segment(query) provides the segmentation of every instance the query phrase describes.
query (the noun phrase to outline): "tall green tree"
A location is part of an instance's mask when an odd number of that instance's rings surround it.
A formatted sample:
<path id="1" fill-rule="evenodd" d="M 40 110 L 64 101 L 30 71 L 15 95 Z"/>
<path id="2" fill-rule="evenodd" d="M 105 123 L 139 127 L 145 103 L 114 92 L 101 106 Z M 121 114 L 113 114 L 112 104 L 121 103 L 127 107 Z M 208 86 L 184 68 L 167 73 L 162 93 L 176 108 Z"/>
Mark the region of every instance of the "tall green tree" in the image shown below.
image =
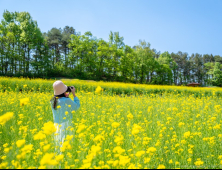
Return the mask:
<path id="1" fill-rule="evenodd" d="M 107 80 L 109 76 L 108 74 L 109 62 L 111 59 L 111 49 L 109 45 L 109 43 L 108 43 L 102 39 L 100 39 L 98 40 L 97 57 L 96 64 L 97 72 L 96 70 L 97 79 L 102 79 Z"/>
<path id="2" fill-rule="evenodd" d="M 172 58 L 176 64 L 173 70 L 173 76 L 174 84 L 188 84 L 186 83 L 190 82 L 190 63 L 188 53 L 184 53 L 180 51 L 176 52 L 178 53 L 171 53 Z"/>
<path id="3" fill-rule="evenodd" d="M 125 45 L 123 41 L 125 39 L 122 37 L 120 37 L 119 32 L 110 32 L 109 38 L 111 39 L 109 39 L 111 50 L 111 59 L 109 64 L 110 64 L 109 74 L 112 76 L 112 80 L 115 80 L 115 77 L 119 76 L 120 75 L 119 73 L 120 69 L 119 71 L 120 67 L 119 69 L 120 63 L 120 59 L 124 52 L 123 50 Z M 118 72 L 118 75 L 117 74 Z"/>
<path id="4" fill-rule="evenodd" d="M 165 52 L 161 54 L 160 55 L 158 59 L 157 59 L 160 65 L 158 72 L 161 78 L 159 79 L 163 82 L 168 84 L 172 84 L 173 80 L 173 76 L 172 71 L 176 65 L 175 60 L 174 62 L 170 54 L 168 53 L 170 52 Z"/>
<path id="5" fill-rule="evenodd" d="M 70 53 L 70 61 L 75 65 L 76 69 L 79 73 L 78 74 L 83 77 L 88 76 L 86 75 L 93 77 L 91 76 L 97 77 L 93 75 L 95 75 L 96 69 L 95 67 L 97 59 L 97 45 L 98 47 L 97 41 L 95 37 L 93 37 L 91 32 L 87 32 L 83 35 L 78 34 L 74 35 L 71 35 L 71 40 L 69 44 L 69 48 L 70 47 L 72 51 Z"/>
<path id="6" fill-rule="evenodd" d="M 82 36 L 82 60 L 81 58 L 82 65 L 84 69 L 83 70 L 86 74 L 87 76 L 92 77 L 96 77 L 95 74 L 96 70 L 95 66 L 96 64 L 97 56 L 96 54 L 98 46 L 97 41 L 95 37 L 93 37 L 92 33 L 88 31 L 83 35 Z"/>
<path id="7" fill-rule="evenodd" d="M 120 61 L 120 65 L 119 70 L 121 74 L 122 80 L 122 81 L 126 82 L 132 79 L 133 73 L 134 63 L 134 59 L 135 53 L 133 49 L 129 46 L 126 45 L 124 48 L 124 51 L 122 55 L 121 56 Z"/>
<path id="8" fill-rule="evenodd" d="M 139 70 L 140 74 L 139 75 L 140 79 L 140 83 L 147 82 L 149 81 L 149 77 L 150 73 L 151 73 L 155 70 L 156 62 L 154 58 L 154 53 L 151 49 L 150 47 L 150 43 L 148 43 L 145 41 L 139 40 L 139 44 L 140 45 L 136 46 L 137 58 L 137 64 L 139 68 L 136 69 Z"/>
<path id="9" fill-rule="evenodd" d="M 54 27 L 55 28 L 53 28 L 49 31 L 47 33 L 47 38 L 48 44 L 53 53 L 52 58 L 52 65 L 54 69 L 56 63 L 61 61 L 62 63 L 61 59 L 62 61 L 61 54 L 61 46 L 62 34 L 62 30 L 60 29 L 58 29 Z"/>
<path id="10" fill-rule="evenodd" d="M 203 65 L 203 59 L 202 55 L 201 55 L 197 53 L 196 54 L 192 54 L 189 61 L 191 62 L 191 68 L 190 66 L 191 73 L 191 77 L 193 82 L 201 83 L 202 85 L 203 81 L 204 74 Z"/>
<path id="11" fill-rule="evenodd" d="M 19 73 L 26 74 L 30 72 L 31 71 L 30 66 L 30 62 L 32 59 L 32 52 L 35 48 L 38 42 L 43 40 L 41 36 L 41 32 L 39 28 L 38 27 L 37 22 L 32 19 L 31 15 L 27 12 L 10 12 L 6 10 L 3 14 L 3 18 L 4 18 L 1 23 L 4 29 L 3 28 L 3 33 L 2 40 L 4 45 L 3 50 L 5 58 L 3 60 L 5 68 L 5 72 L 6 74 L 9 67 L 10 73 L 15 74 L 16 74 L 17 70 L 17 64 L 18 66 Z"/>
<path id="12" fill-rule="evenodd" d="M 67 68 L 68 64 L 68 57 L 67 57 L 69 53 L 70 49 L 68 45 L 71 39 L 71 35 L 74 34 L 75 34 L 75 29 L 73 27 L 65 26 L 62 31 L 62 35 L 61 42 L 62 53 L 64 54 L 65 67 Z"/>
<path id="13" fill-rule="evenodd" d="M 219 62 L 215 62 L 214 68 L 213 71 L 213 85 L 219 86 L 222 87 L 222 71 L 221 70 L 222 66 Z"/>

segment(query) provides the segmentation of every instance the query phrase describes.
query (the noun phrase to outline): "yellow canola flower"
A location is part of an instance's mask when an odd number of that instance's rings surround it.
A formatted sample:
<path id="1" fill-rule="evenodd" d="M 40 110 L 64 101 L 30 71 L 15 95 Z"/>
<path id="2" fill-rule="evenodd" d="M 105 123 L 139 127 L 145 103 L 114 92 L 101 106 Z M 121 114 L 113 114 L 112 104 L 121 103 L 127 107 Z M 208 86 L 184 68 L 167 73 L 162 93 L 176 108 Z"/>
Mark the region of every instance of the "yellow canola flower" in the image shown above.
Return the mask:
<path id="1" fill-rule="evenodd" d="M 5 115 L 0 116 L 0 124 L 3 125 L 13 117 L 14 113 L 12 112 L 8 112 L 4 114 Z"/>
<path id="2" fill-rule="evenodd" d="M 68 141 L 73 140 L 71 139 L 75 136 L 71 135 L 67 135 L 66 140 Z"/>
<path id="3" fill-rule="evenodd" d="M 46 166 L 41 165 L 37 168 L 40 169 L 46 169 Z"/>
<path id="4" fill-rule="evenodd" d="M 218 159 L 222 159 L 222 155 L 220 155 L 219 154 Z"/>
<path id="5" fill-rule="evenodd" d="M 20 106 L 23 106 L 28 104 L 29 102 L 29 98 L 22 98 L 24 99 L 20 99 Z"/>
<path id="6" fill-rule="evenodd" d="M 120 123 L 116 122 L 113 122 L 112 125 L 113 128 L 116 128 L 120 126 Z"/>
<path id="7" fill-rule="evenodd" d="M 111 163 L 112 165 L 114 161 L 113 160 L 109 160 L 108 162 L 107 160 L 107 164 L 111 165 Z"/>
<path id="8" fill-rule="evenodd" d="M 128 168 L 129 169 L 138 169 L 138 167 L 136 167 L 136 165 L 132 163 L 131 163 Z"/>
<path id="9" fill-rule="evenodd" d="M 104 161 L 100 161 L 99 164 L 100 165 L 104 165 Z"/>
<path id="10" fill-rule="evenodd" d="M 166 167 L 165 166 L 161 164 L 161 165 L 158 166 L 157 169 L 165 169 Z"/>
<path id="11" fill-rule="evenodd" d="M 99 94 L 103 89 L 99 86 L 98 85 L 95 91 L 96 94 Z"/>
<path id="12" fill-rule="evenodd" d="M 157 149 L 154 147 L 149 147 L 146 152 L 148 153 L 152 153 L 156 152 Z"/>
<path id="13" fill-rule="evenodd" d="M 150 162 L 151 158 L 144 158 L 144 162 L 145 164 Z"/>
<path id="14" fill-rule="evenodd" d="M 221 129 L 221 124 L 218 124 L 214 126 L 213 129 L 219 129 L 217 130 Z"/>
<path id="15" fill-rule="evenodd" d="M 4 144 L 3 145 L 4 148 L 8 147 L 8 143 L 6 143 Z"/>
<path id="16" fill-rule="evenodd" d="M 151 139 L 153 138 L 145 137 L 143 139 L 143 143 L 142 141 L 143 145 L 147 145 L 150 141 L 151 140 L 153 140 Z"/>
<path id="17" fill-rule="evenodd" d="M 101 148 L 99 145 L 92 145 L 90 152 L 96 154 L 99 152 L 100 152 Z"/>
<path id="18" fill-rule="evenodd" d="M 32 166 L 30 166 L 26 169 L 36 169 L 36 167 Z"/>
<path id="19" fill-rule="evenodd" d="M 78 125 L 78 128 L 76 132 L 79 133 L 87 127 L 83 124 L 79 124 L 81 125 Z"/>
<path id="20" fill-rule="evenodd" d="M 118 144 L 117 145 L 123 144 L 122 143 L 124 139 L 125 138 L 121 135 L 119 136 L 115 136 L 115 138 L 114 142 Z"/>
<path id="21" fill-rule="evenodd" d="M 221 105 L 215 105 L 214 108 L 216 109 L 220 109 Z"/>
<path id="22" fill-rule="evenodd" d="M 188 158 L 187 161 L 188 162 L 190 163 L 192 160 L 191 158 Z"/>
<path id="23" fill-rule="evenodd" d="M 117 146 L 113 149 L 113 153 L 116 153 L 121 154 L 125 152 L 125 149 L 123 149 L 119 146 Z"/>
<path id="24" fill-rule="evenodd" d="M 136 124 L 134 124 L 132 129 L 132 133 L 133 135 L 137 135 L 140 131 L 142 128 L 142 127 Z"/>
<path id="25" fill-rule="evenodd" d="M 152 105 L 151 107 L 150 105 L 147 110 L 149 112 L 153 109 Z"/>
<path id="26" fill-rule="evenodd" d="M 135 155 L 138 157 L 140 157 L 145 154 L 145 151 L 138 151 Z"/>
<path id="27" fill-rule="evenodd" d="M 178 111 L 178 110 L 175 106 L 172 110 L 175 112 Z"/>
<path id="28" fill-rule="evenodd" d="M 127 116 L 127 117 L 129 120 L 133 119 L 133 116 L 130 112 Z"/>
<path id="29" fill-rule="evenodd" d="M 25 153 L 30 153 L 33 148 L 33 145 L 31 144 L 27 145 L 26 145 L 20 150 Z"/>
<path id="30" fill-rule="evenodd" d="M 19 162 L 14 160 L 12 160 L 11 163 L 16 169 L 19 165 Z"/>
<path id="31" fill-rule="evenodd" d="M 179 165 L 181 163 L 177 161 L 177 162 L 174 163 L 177 165 Z"/>
<path id="32" fill-rule="evenodd" d="M 2 156 L 1 159 L 4 160 L 6 159 L 6 156 Z"/>
<path id="33" fill-rule="evenodd" d="M 193 163 L 197 166 L 200 166 L 204 164 L 203 160 L 202 162 L 200 158 L 198 158 L 196 162 Z"/>
<path id="34" fill-rule="evenodd" d="M 89 154 L 85 157 L 87 158 L 82 161 L 83 163 L 82 167 L 80 167 L 80 169 L 88 167 L 88 169 L 91 165 L 91 163 L 94 157 L 99 153 L 100 153 L 101 149 L 102 148 L 98 145 L 92 145 L 91 150 L 90 148 Z"/>
<path id="35" fill-rule="evenodd" d="M 18 140 L 16 143 L 17 147 L 19 148 L 23 145 L 25 144 L 25 139 L 21 139 L 23 140 Z"/>
<path id="36" fill-rule="evenodd" d="M 44 134 L 49 135 L 57 131 L 56 130 L 56 129 L 53 122 L 49 121 L 50 122 L 44 123 L 44 126 L 42 127 L 43 133 L 46 133 Z"/>
<path id="37" fill-rule="evenodd" d="M 55 158 L 55 160 L 59 162 L 60 161 L 64 159 L 64 155 L 62 153 L 61 155 L 57 155 Z"/>
<path id="38" fill-rule="evenodd" d="M 17 125 L 18 124 L 19 126 L 22 122 L 23 121 L 18 121 Z"/>
<path id="39" fill-rule="evenodd" d="M 53 160 L 54 154 L 55 153 L 46 153 L 42 158 L 40 162 L 41 166 L 46 165 L 57 165 L 58 163 L 54 158 Z"/>
<path id="40" fill-rule="evenodd" d="M 113 160 L 113 166 L 115 167 L 119 164 L 119 160 L 115 160 L 114 162 Z"/>
<path id="41" fill-rule="evenodd" d="M 185 139 L 186 138 L 190 137 L 191 134 L 189 130 L 188 132 L 185 132 L 184 134 Z"/>
<path id="42" fill-rule="evenodd" d="M 178 126 L 181 127 L 186 124 L 182 122 L 179 122 Z"/>
<path id="43" fill-rule="evenodd" d="M 33 153 L 37 156 L 42 155 L 42 153 L 40 149 L 37 149 L 35 153 Z"/>
<path id="44" fill-rule="evenodd" d="M 92 140 L 95 142 L 99 142 L 104 140 L 105 139 L 104 136 L 99 134 L 100 135 L 98 135 Z"/>
<path id="45" fill-rule="evenodd" d="M 34 140 L 41 140 L 46 138 L 46 135 L 42 132 L 44 131 L 42 131 L 38 132 L 35 136 L 34 134 Z"/>
<path id="46" fill-rule="evenodd" d="M 63 147 L 60 147 L 61 152 L 63 152 L 68 149 L 71 149 L 72 148 L 69 142 L 70 141 L 65 141 L 62 146 Z"/>
<path id="47" fill-rule="evenodd" d="M 88 153 L 90 154 L 85 157 L 87 158 L 82 161 L 84 163 L 82 164 L 91 163 L 93 159 L 96 155 L 97 154 L 92 153 Z"/>
<path id="48" fill-rule="evenodd" d="M 2 162 L 0 165 L 0 169 L 6 169 L 6 168 L 8 164 L 7 162 Z"/>
<path id="49" fill-rule="evenodd" d="M 7 153 L 10 151 L 10 148 L 4 148 L 4 152 Z"/>
<path id="50" fill-rule="evenodd" d="M 44 146 L 43 149 L 44 152 L 48 151 L 50 148 L 50 144 L 48 144 Z"/>
<path id="51" fill-rule="evenodd" d="M 91 167 L 91 163 L 85 163 L 79 168 L 82 169 L 89 169 Z"/>
<path id="52" fill-rule="evenodd" d="M 130 163 L 131 159 L 131 158 L 128 157 L 130 156 L 124 156 L 120 155 L 119 158 L 119 165 L 125 166 L 126 164 Z"/>

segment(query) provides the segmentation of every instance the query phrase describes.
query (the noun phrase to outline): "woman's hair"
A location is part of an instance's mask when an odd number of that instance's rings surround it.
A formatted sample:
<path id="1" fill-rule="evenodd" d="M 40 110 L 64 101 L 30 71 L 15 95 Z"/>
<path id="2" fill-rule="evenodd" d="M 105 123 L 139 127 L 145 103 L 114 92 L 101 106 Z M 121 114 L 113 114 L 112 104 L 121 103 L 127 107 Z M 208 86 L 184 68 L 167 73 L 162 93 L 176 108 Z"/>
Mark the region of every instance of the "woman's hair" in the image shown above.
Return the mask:
<path id="1" fill-rule="evenodd" d="M 54 110 L 55 109 L 56 110 L 57 103 L 58 97 L 66 97 L 64 93 L 59 95 L 54 95 L 54 96 L 50 101 L 52 102 Z M 68 98 L 68 97 L 67 96 L 67 98 Z"/>

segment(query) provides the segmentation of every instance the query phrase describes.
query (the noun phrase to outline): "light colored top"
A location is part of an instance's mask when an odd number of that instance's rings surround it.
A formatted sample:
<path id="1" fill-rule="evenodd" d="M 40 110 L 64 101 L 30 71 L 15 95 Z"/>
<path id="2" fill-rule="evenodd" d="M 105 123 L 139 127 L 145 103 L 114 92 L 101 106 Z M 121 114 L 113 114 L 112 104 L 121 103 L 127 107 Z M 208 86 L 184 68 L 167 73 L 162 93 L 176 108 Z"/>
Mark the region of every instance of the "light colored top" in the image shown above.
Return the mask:
<path id="1" fill-rule="evenodd" d="M 54 123 L 59 123 L 59 124 L 63 123 L 67 121 L 71 121 L 73 117 L 72 114 L 73 114 L 72 111 L 76 111 L 80 106 L 80 102 L 78 98 L 76 97 L 74 97 L 74 102 L 72 99 L 64 97 L 57 99 L 57 105 L 55 110 L 53 107 L 53 102 L 51 102 L 51 106 L 53 114 Z"/>

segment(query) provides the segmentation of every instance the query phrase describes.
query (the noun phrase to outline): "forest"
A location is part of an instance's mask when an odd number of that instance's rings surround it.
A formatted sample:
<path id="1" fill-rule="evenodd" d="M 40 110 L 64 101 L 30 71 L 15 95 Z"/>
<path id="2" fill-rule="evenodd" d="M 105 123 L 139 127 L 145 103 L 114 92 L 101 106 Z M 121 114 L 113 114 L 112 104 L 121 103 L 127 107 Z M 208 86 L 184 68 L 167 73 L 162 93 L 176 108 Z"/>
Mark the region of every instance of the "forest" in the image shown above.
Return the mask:
<path id="1" fill-rule="evenodd" d="M 166 51 L 162 53 L 155 48 L 151 48 L 151 44 L 143 40 L 139 40 L 138 45 L 131 47 L 124 43 L 124 38 L 117 32 L 110 32 L 108 41 L 96 37 L 89 31 L 82 34 L 78 32 L 71 26 L 66 26 L 63 28 L 57 28 L 53 27 L 47 32 L 42 32 L 38 26 L 37 21 L 33 20 L 30 13 L 26 12 L 10 12 L 6 10 L 3 14 L 3 18 L 0 24 L 0 75 L 3 76 L 15 77 L 46 78 L 46 79 L 58 77 L 62 77 L 87 80 L 96 80 L 124 82 L 147 84 L 170 85 L 186 85 L 192 82 L 200 83 L 203 86 L 222 86 L 222 57 L 218 55 L 206 54 L 200 54 L 196 53 L 189 55 L 188 53 L 179 51 L 176 53 Z"/>

